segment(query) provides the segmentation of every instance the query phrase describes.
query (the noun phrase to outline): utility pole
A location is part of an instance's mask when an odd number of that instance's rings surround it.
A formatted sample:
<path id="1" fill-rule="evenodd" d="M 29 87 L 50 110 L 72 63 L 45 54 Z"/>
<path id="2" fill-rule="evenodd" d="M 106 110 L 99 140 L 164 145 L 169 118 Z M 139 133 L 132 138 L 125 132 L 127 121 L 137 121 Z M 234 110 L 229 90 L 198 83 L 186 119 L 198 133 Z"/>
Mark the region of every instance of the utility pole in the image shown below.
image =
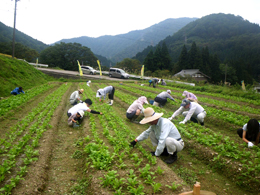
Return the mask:
<path id="1" fill-rule="evenodd" d="M 225 83 L 223 84 L 226 84 L 226 80 L 227 68 L 227 63 L 225 66 Z"/>
<path id="2" fill-rule="evenodd" d="M 15 48 L 15 32 L 16 18 L 16 13 L 17 1 L 18 1 L 20 0 L 15 0 L 15 4 L 14 17 L 14 23 L 13 32 L 13 36 L 12 51 L 12 58 L 14 58 Z"/>

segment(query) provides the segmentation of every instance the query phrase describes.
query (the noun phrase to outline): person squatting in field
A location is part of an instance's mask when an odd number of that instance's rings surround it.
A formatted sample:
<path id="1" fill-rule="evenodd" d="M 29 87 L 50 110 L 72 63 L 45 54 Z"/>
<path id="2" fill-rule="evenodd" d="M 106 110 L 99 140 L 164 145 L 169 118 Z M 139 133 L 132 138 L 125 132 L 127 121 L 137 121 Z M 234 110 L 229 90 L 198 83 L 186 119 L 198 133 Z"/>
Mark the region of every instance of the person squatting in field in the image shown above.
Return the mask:
<path id="1" fill-rule="evenodd" d="M 154 78 L 150 80 L 149 81 L 149 85 L 150 87 L 152 83 L 153 84 L 153 88 L 157 87 L 155 86 L 158 85 L 159 81 L 159 79 L 158 78 Z"/>
<path id="2" fill-rule="evenodd" d="M 80 126 L 76 123 L 80 123 L 80 122 L 84 115 L 84 111 L 82 110 L 81 110 L 76 113 L 72 115 L 68 118 L 68 124 L 69 126 L 73 126 L 73 128 L 78 127 Z"/>
<path id="3" fill-rule="evenodd" d="M 129 121 L 136 123 L 140 123 L 135 119 L 137 119 L 139 115 L 140 116 L 141 112 L 142 114 L 144 110 L 143 105 L 144 103 L 148 104 L 147 98 L 145 96 L 141 96 L 130 105 L 126 112 L 126 117 L 131 120 Z"/>
<path id="4" fill-rule="evenodd" d="M 184 99 L 181 104 L 180 108 L 174 112 L 172 116 L 168 119 L 171 120 L 177 116 L 181 113 L 185 118 L 184 120 L 179 123 L 180 124 L 184 124 L 188 121 L 190 120 L 196 123 L 199 121 L 202 126 L 204 125 L 204 119 L 206 116 L 206 112 L 202 106 L 195 102 L 190 102 L 190 100 Z M 188 111 L 184 111 L 184 109 L 188 109 Z"/>
<path id="5" fill-rule="evenodd" d="M 164 161 L 169 164 L 170 164 L 176 161 L 177 159 L 177 152 L 180 152 L 184 147 L 184 142 L 181 138 L 181 136 L 178 130 L 174 124 L 169 120 L 165 118 L 161 117 L 164 113 L 155 113 L 155 111 L 150 107 L 149 107 L 144 110 L 144 119 L 140 120 L 140 124 L 144 124 L 149 123 L 151 126 L 146 130 L 139 135 L 136 139 L 131 142 L 130 141 L 130 146 L 135 147 L 136 143 L 144 140 L 150 137 L 153 146 L 157 146 L 155 152 L 151 152 L 151 155 L 156 156 L 170 156 Z"/>
<path id="6" fill-rule="evenodd" d="M 255 145 L 252 142 L 254 141 L 256 146 L 259 142 L 260 136 L 260 123 L 255 119 L 250 119 L 247 124 L 244 125 L 242 129 L 238 129 L 237 132 L 237 133 L 242 140 L 248 144 L 248 147 L 252 147 Z"/>
<path id="7" fill-rule="evenodd" d="M 164 106 L 167 102 L 167 98 L 172 99 L 170 100 L 175 101 L 174 98 L 169 94 L 171 94 L 171 90 L 166 90 L 168 91 L 164 91 L 157 95 L 154 100 L 154 104 L 152 104 L 157 106 L 158 104 L 160 108 L 161 107 Z"/>
<path id="8" fill-rule="evenodd" d="M 103 113 L 92 110 L 89 108 L 92 104 L 92 101 L 90 99 L 86 99 L 84 102 L 80 103 L 77 104 L 72 107 L 68 110 L 67 115 L 69 117 L 74 114 L 75 114 L 80 111 L 81 111 L 81 110 L 85 112 L 85 111 L 89 112 L 93 114 L 101 114 Z"/>
<path id="9" fill-rule="evenodd" d="M 79 102 L 78 101 L 82 102 L 80 98 L 80 94 L 83 94 L 84 90 L 85 89 L 78 89 L 78 90 L 73 92 L 70 97 L 70 100 L 69 100 L 71 104 L 71 105 L 75 105 Z"/>
<path id="10" fill-rule="evenodd" d="M 197 98 L 193 93 L 186 91 L 184 91 L 182 95 L 183 97 L 184 95 L 186 100 L 187 99 L 193 102 L 197 102 L 198 104 L 198 99 Z"/>
<path id="11" fill-rule="evenodd" d="M 102 89 L 98 89 L 96 95 L 97 98 L 98 96 L 100 102 L 102 100 L 102 96 L 104 101 L 106 97 L 106 94 L 108 94 L 108 97 L 110 101 L 108 102 L 110 106 L 111 105 L 112 106 L 113 105 L 113 101 L 114 97 L 115 89 L 113 86 L 108 86 Z"/>
<path id="12" fill-rule="evenodd" d="M 16 87 L 12 92 L 11 90 L 11 94 L 14 95 L 19 95 L 20 93 L 24 93 L 25 95 L 25 93 L 22 88 L 23 87 Z"/>

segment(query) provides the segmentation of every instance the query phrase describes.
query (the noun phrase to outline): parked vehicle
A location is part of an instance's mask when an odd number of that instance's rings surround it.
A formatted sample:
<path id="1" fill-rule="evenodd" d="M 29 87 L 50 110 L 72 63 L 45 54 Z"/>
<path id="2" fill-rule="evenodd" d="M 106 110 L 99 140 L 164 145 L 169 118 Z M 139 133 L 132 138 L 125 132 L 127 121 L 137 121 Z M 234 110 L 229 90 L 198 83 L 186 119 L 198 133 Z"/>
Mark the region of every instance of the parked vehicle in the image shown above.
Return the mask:
<path id="1" fill-rule="evenodd" d="M 89 74 L 94 75 L 98 72 L 96 70 L 89 66 L 81 66 L 81 67 L 83 74 Z"/>
<path id="2" fill-rule="evenodd" d="M 128 79 L 129 78 L 129 74 L 127 74 L 124 70 L 117 68 L 110 68 L 109 73 L 109 77 L 115 77 L 124 79 Z"/>

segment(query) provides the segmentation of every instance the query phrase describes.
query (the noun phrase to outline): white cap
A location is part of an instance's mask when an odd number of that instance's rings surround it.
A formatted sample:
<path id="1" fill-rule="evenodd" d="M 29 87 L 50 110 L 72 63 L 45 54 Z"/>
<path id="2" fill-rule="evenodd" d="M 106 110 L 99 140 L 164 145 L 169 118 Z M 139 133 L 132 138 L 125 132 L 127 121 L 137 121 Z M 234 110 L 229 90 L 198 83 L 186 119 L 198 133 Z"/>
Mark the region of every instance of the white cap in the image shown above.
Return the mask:
<path id="1" fill-rule="evenodd" d="M 167 90 L 167 93 L 171 94 L 171 90 Z"/>

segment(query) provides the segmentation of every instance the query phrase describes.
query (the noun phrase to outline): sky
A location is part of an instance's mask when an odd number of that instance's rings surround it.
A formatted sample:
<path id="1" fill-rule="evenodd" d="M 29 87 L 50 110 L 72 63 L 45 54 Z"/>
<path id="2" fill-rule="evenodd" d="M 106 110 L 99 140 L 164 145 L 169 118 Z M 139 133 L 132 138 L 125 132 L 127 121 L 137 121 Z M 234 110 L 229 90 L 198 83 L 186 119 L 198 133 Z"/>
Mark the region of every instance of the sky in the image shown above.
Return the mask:
<path id="1" fill-rule="evenodd" d="M 35 39 L 39 40 L 46 44 L 51 44 L 62 39 L 66 39 L 84 36 L 93 37 L 95 38 L 106 35 L 113 35 L 124 34 L 134 30 L 141 30 L 163 21 L 169 18 L 179 18 L 183 17 L 196 18 L 200 18 L 211 14 L 218 13 L 232 14 L 236 16 L 240 16 L 252 23 L 260 24 L 260 0 L 18 0 L 17 4 L 16 21 L 16 29 Z M 10 27 L 14 28 L 14 18 L 15 0 L 0 0 L 0 22 Z"/>

